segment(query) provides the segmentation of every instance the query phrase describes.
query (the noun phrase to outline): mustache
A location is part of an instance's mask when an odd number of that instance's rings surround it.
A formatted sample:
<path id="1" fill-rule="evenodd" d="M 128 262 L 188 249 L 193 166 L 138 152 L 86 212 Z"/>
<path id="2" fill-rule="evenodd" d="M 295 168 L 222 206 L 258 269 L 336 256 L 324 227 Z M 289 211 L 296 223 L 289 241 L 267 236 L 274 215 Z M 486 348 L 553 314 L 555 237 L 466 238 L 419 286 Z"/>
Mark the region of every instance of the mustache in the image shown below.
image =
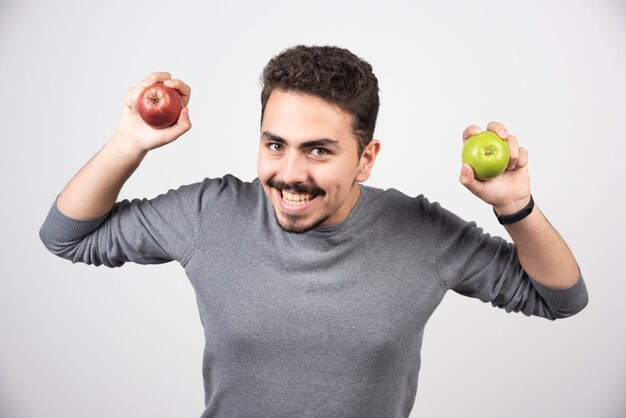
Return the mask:
<path id="1" fill-rule="evenodd" d="M 326 193 L 324 190 L 314 184 L 300 183 L 295 183 L 291 184 L 280 181 L 281 180 L 270 179 L 267 183 L 268 186 L 280 190 L 284 190 L 293 191 L 298 193 L 318 195 L 325 195 Z"/>

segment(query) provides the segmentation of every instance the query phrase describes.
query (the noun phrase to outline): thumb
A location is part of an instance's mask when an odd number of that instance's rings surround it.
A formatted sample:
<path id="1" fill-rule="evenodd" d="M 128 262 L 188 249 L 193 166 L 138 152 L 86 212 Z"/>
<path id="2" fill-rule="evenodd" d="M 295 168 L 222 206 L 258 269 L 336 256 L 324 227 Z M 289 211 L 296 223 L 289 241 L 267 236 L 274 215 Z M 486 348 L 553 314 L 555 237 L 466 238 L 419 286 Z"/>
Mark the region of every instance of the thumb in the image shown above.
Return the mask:
<path id="1" fill-rule="evenodd" d="M 184 107 L 181 111 L 178 119 L 175 124 L 163 130 L 165 134 L 165 130 L 168 137 L 171 137 L 170 142 L 176 139 L 191 129 L 192 125 L 189 115 L 189 111 L 188 107 Z"/>
<path id="2" fill-rule="evenodd" d="M 461 172 L 459 178 L 460 183 L 464 186 L 474 194 L 479 196 L 484 186 L 481 181 L 475 180 L 474 173 L 472 168 L 469 164 L 465 163 L 462 165 Z"/>
<path id="3" fill-rule="evenodd" d="M 158 136 L 156 140 L 154 148 L 160 147 L 175 141 L 185 133 L 191 129 L 191 122 L 189 116 L 189 111 L 187 107 L 182 109 L 178 119 L 173 125 L 166 128 L 160 129 L 155 130 L 158 131 Z"/>
<path id="4" fill-rule="evenodd" d="M 184 107 L 181 111 L 179 118 L 176 124 L 179 127 L 184 130 L 183 132 L 190 130 L 192 126 L 189 114 L 189 109 L 188 107 Z"/>

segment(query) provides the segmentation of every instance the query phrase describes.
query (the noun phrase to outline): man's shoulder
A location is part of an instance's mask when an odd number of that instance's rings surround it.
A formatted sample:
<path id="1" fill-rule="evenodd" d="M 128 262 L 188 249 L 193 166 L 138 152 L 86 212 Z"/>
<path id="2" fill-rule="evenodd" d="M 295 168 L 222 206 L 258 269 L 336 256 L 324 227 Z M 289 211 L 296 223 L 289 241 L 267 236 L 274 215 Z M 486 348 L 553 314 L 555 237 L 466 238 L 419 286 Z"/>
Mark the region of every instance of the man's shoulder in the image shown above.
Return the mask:
<path id="1" fill-rule="evenodd" d="M 191 205 L 201 210 L 211 207 L 216 207 L 223 206 L 231 209 L 233 204 L 244 204 L 250 206 L 252 202 L 259 202 L 261 198 L 262 188 L 260 184 L 256 179 L 250 182 L 244 181 L 233 175 L 228 174 L 221 177 L 207 177 L 199 181 L 182 185 L 158 196 L 155 201 L 168 205 L 181 206 L 186 206 Z"/>
<path id="2" fill-rule="evenodd" d="M 438 211 L 440 207 L 438 202 L 431 202 L 425 195 L 421 194 L 415 196 L 411 196 L 395 188 L 389 188 L 385 189 L 369 186 L 362 185 L 362 190 L 369 201 L 382 208 L 389 209 L 394 209 L 403 211 L 407 210 L 429 211 L 433 210 Z"/>
<path id="3" fill-rule="evenodd" d="M 223 195 L 234 194 L 238 195 L 245 194 L 257 194 L 262 188 L 257 178 L 252 181 L 245 181 L 231 174 L 227 174 L 221 177 L 207 177 L 200 181 L 180 186 L 178 190 L 186 192 L 196 192 L 213 194 L 218 195 Z"/>

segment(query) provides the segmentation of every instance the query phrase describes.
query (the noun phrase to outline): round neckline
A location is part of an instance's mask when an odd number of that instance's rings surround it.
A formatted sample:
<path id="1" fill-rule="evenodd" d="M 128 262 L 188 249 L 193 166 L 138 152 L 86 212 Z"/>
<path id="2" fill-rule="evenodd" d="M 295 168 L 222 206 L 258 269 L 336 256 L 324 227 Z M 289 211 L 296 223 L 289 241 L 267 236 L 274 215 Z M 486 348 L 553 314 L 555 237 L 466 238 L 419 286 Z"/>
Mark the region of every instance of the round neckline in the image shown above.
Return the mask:
<path id="1" fill-rule="evenodd" d="M 330 225 L 323 225 L 317 226 L 303 233 L 303 235 L 309 234 L 313 235 L 326 236 L 329 234 L 338 233 L 354 224 L 357 217 L 367 198 L 367 191 L 362 184 L 358 184 L 360 191 L 358 199 L 346 218 L 338 223 Z"/>

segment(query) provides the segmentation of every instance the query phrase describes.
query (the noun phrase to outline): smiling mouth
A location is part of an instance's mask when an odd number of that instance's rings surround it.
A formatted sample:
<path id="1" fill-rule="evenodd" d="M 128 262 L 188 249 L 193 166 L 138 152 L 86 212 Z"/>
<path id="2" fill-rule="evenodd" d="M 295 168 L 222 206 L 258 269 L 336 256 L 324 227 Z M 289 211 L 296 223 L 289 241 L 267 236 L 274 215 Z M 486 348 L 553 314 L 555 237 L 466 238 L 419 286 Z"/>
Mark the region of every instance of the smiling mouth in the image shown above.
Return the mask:
<path id="1" fill-rule="evenodd" d="M 274 189 L 277 193 L 284 208 L 287 208 L 303 210 L 318 196 L 323 196 L 326 194 L 324 190 L 312 183 L 308 184 L 302 183 L 297 183 L 289 184 L 275 179 L 271 179 L 267 182 L 267 186 Z"/>
<path id="2" fill-rule="evenodd" d="M 297 207 L 305 205 L 315 198 L 316 194 L 304 193 L 295 193 L 285 190 L 281 190 L 282 199 L 285 204 L 292 207 Z"/>

